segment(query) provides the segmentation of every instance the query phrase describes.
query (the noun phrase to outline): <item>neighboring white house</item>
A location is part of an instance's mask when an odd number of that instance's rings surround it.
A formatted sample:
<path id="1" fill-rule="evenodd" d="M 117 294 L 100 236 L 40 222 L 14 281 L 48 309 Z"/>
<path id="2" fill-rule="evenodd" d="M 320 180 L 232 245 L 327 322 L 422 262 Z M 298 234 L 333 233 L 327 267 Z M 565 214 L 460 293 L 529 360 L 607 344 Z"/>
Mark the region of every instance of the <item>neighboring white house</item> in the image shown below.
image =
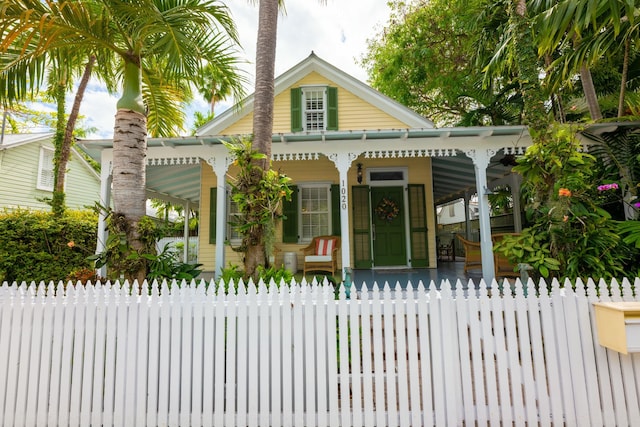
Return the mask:
<path id="1" fill-rule="evenodd" d="M 54 156 L 53 133 L 37 133 L 35 134 L 4 134 L 0 147 L 0 209 L 17 209 L 48 210 L 51 206 L 44 200 L 52 198 L 54 181 L 53 162 Z M 100 176 L 76 150 L 72 148 L 69 162 L 67 166 L 67 175 L 65 184 L 66 202 L 67 207 L 71 209 L 82 209 L 88 206 L 92 206 L 99 200 L 100 188 Z"/>
<path id="2" fill-rule="evenodd" d="M 466 221 L 464 199 L 458 199 L 451 202 L 441 205 L 436 208 L 437 212 L 437 224 L 440 225 L 459 223 Z M 477 199 L 470 199 L 468 206 L 469 220 L 474 220 L 479 218 L 479 211 Z"/>

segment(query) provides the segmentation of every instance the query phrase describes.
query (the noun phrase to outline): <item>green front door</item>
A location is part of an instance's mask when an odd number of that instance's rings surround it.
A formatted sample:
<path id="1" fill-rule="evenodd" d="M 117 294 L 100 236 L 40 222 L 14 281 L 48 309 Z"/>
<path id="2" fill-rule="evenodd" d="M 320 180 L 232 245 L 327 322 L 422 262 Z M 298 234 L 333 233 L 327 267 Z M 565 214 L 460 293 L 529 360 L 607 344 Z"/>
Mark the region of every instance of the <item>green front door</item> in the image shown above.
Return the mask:
<path id="1" fill-rule="evenodd" d="M 371 187 L 371 214 L 373 229 L 373 258 L 375 266 L 406 266 L 407 264 L 404 202 L 404 187 Z"/>

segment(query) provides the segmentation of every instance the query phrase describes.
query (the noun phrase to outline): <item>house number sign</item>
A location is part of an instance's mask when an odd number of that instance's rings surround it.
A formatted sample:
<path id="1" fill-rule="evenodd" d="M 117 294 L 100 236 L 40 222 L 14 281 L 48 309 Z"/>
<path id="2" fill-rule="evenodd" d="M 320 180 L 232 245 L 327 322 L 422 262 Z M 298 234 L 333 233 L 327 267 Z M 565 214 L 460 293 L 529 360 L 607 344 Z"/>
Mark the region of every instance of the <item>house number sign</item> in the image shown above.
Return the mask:
<path id="1" fill-rule="evenodd" d="M 346 211 L 347 207 L 347 191 L 346 187 L 345 182 L 344 180 L 341 181 L 340 191 L 341 209 Z"/>

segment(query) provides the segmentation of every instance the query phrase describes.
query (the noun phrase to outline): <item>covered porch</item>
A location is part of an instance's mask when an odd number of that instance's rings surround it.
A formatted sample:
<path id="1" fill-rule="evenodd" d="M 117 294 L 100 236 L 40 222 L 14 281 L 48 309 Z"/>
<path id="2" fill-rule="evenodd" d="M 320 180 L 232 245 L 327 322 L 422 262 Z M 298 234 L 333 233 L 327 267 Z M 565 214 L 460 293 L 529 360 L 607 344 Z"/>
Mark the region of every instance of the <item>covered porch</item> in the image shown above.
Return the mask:
<path id="1" fill-rule="evenodd" d="M 339 191 L 339 212 L 333 224 L 341 236 L 339 268 L 343 275 L 345 268 L 356 268 L 354 254 L 357 244 L 373 253 L 376 236 L 375 229 L 359 241 L 354 230 L 354 211 L 363 202 L 354 198 L 354 188 L 363 183 L 358 164 L 372 165 L 414 163 L 407 175 L 425 174 L 431 177 L 426 181 L 423 204 L 428 216 L 420 230 L 412 230 L 408 203 L 405 210 L 406 260 L 393 267 L 426 273 L 425 278 L 438 273 L 435 214 L 435 205 L 465 195 L 478 194 L 480 240 L 482 247 L 482 277 L 489 281 L 494 277 L 489 208 L 487 195 L 496 183 L 509 179 L 511 166 L 500 162 L 504 157 L 522 155 L 531 141 L 524 126 L 498 126 L 493 127 L 430 129 L 406 129 L 309 132 L 273 135 L 272 158 L 279 165 L 298 164 L 311 169 L 323 158 L 323 168 L 333 168 L 331 181 Z M 203 205 L 215 206 L 215 219 L 201 217 L 199 262 L 212 258 L 214 262 L 211 272 L 216 277 L 227 264 L 225 247 L 228 236 L 228 219 L 227 177 L 234 159 L 220 141 L 233 137 L 226 135 L 215 137 L 152 138 L 148 140 L 147 163 L 147 196 L 182 204 L 187 208 L 203 210 Z M 109 205 L 112 152 L 112 140 L 78 141 L 91 156 L 102 164 L 101 200 L 104 205 Z M 418 265 L 414 260 L 417 250 L 426 250 L 426 262 Z M 213 177 L 214 193 L 202 179 L 207 174 Z M 103 217 L 99 232 L 99 243 L 106 240 Z M 208 244 L 215 250 L 211 253 L 202 250 L 202 246 Z M 371 267 L 378 267 L 373 257 Z"/>

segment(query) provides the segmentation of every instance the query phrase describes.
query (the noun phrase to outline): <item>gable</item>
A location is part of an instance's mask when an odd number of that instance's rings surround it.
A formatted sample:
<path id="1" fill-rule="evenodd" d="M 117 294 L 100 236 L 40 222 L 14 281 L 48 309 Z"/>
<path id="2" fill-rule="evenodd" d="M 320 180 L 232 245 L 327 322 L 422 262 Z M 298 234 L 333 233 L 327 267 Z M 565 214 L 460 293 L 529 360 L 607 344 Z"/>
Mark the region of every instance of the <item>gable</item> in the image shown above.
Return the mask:
<path id="1" fill-rule="evenodd" d="M 275 84 L 274 115 L 274 133 L 292 133 L 291 112 L 291 89 L 308 86 L 329 87 L 337 87 L 337 122 L 339 131 L 382 129 L 433 128 L 432 122 L 322 60 L 312 53 L 309 57 L 276 79 Z M 244 100 L 240 109 L 226 111 L 198 130 L 198 136 L 248 134 L 252 133 L 253 107 L 253 95 Z"/>
<path id="2" fill-rule="evenodd" d="M 341 86 L 317 73 L 313 72 L 281 92 L 274 98 L 274 133 L 291 133 L 291 89 L 307 86 L 332 87 L 337 87 L 339 131 L 370 129 L 394 129 L 411 127 L 408 124 L 396 118 Z M 250 134 L 252 130 L 253 112 L 250 112 L 232 125 L 222 130 L 221 134 L 227 135 L 242 134 Z"/>
<path id="3" fill-rule="evenodd" d="M 42 168 L 41 163 L 43 150 L 52 155 L 46 159 L 51 160 L 54 148 L 50 137 L 46 137 L 30 135 L 7 135 L 4 145 L 0 151 L 0 208 L 24 208 L 46 210 L 51 208 L 43 199 L 51 198 L 52 182 L 43 182 L 43 169 L 52 170 L 52 164 Z M 92 205 L 99 200 L 100 182 L 99 176 L 77 152 L 72 148 L 67 170 L 65 189 L 67 207 L 74 209 L 81 209 L 88 205 Z"/>

